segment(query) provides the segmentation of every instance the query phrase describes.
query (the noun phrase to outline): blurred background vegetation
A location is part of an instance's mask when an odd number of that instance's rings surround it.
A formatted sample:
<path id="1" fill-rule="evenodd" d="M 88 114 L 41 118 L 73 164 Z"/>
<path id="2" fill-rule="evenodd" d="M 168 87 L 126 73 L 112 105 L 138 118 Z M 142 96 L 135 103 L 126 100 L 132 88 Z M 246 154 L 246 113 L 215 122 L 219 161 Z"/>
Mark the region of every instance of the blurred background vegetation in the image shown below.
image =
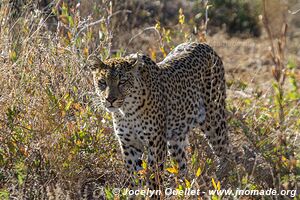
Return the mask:
<path id="1" fill-rule="evenodd" d="M 84 67 L 89 56 L 93 54 L 103 58 L 123 56 L 130 53 L 141 52 L 148 54 L 154 61 L 160 61 L 178 44 L 188 41 L 208 42 L 224 60 L 228 91 L 228 98 L 227 102 L 229 129 L 234 149 L 241 158 L 235 173 L 231 174 L 227 184 L 220 187 L 259 189 L 273 187 L 280 189 L 298 189 L 299 195 L 300 171 L 299 139 L 300 129 L 300 91 L 299 87 L 300 73 L 300 4 L 299 0 L 252 0 L 190 0 L 186 1 L 174 0 L 121 0 L 70 1 L 64 0 L 1 0 L 0 6 L 0 199 L 102 199 L 102 191 L 107 199 L 114 199 L 111 188 L 124 186 L 124 171 L 118 145 L 113 134 L 111 116 L 103 111 L 97 105 L 90 74 Z M 214 168 L 213 160 L 202 136 L 196 130 L 191 141 L 190 179 L 183 183 L 174 180 L 178 189 L 190 186 L 196 188 L 201 187 L 201 174 Z M 214 185 L 209 181 L 203 182 L 212 189 Z M 176 176 L 175 170 L 169 181 Z M 278 199 L 291 199 L 283 196 Z M 172 168 L 172 162 L 166 165 Z M 287 24 L 286 32 L 283 24 Z"/>

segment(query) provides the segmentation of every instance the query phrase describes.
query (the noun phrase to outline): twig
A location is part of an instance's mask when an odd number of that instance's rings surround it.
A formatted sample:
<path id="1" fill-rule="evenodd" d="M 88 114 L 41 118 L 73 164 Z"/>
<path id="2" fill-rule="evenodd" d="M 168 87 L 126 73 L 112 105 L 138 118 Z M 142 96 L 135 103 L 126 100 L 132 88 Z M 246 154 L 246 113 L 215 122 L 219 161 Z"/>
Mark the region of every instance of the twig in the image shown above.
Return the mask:
<path id="1" fill-rule="evenodd" d="M 298 14 L 296 13 L 300 12 L 300 9 L 299 9 L 295 11 L 288 10 L 289 13 L 293 15 Z"/>
<path id="2" fill-rule="evenodd" d="M 286 69 L 284 61 L 285 61 L 285 51 L 287 32 L 287 28 L 286 17 L 284 14 L 284 19 L 285 21 L 283 22 L 280 37 L 278 38 L 276 46 L 275 47 L 273 35 L 271 29 L 269 25 L 269 19 L 267 14 L 266 5 L 266 0 L 263 0 L 263 12 L 264 16 L 263 21 L 265 28 L 267 32 L 271 47 L 271 54 L 272 60 L 274 64 L 274 67 L 272 71 L 273 75 L 274 78 L 277 83 L 276 90 L 277 88 L 277 94 L 275 95 L 275 99 L 276 99 L 278 104 L 278 108 L 279 122 L 282 126 L 285 120 L 284 107 L 283 102 L 284 104 L 284 91 L 283 87 L 285 82 L 286 74 Z"/>
<path id="3" fill-rule="evenodd" d="M 204 29 L 205 33 L 205 38 L 207 34 L 207 27 L 209 19 L 208 14 L 208 9 L 213 5 L 208 5 L 208 3 L 209 1 L 206 2 L 205 13 L 205 31 Z"/>
<path id="4" fill-rule="evenodd" d="M 275 55 L 275 48 L 273 42 L 273 38 L 271 30 L 269 25 L 269 21 L 268 17 L 266 13 L 266 1 L 264 0 L 263 3 L 263 14 L 264 12 L 263 22 L 267 32 L 269 41 L 270 41 L 272 53 L 273 54 Z"/>
<path id="5" fill-rule="evenodd" d="M 106 19 L 102 18 L 103 19 L 100 19 L 89 24 L 86 24 L 84 27 L 79 30 L 75 37 L 76 38 L 78 37 L 81 32 L 90 27 L 96 25 L 100 23 L 105 22 Z M 106 18 L 110 20 L 111 18 L 112 17 L 122 12 L 129 13 L 133 12 L 130 10 L 119 10 L 115 12 L 108 16 L 108 17 Z"/>
<path id="6" fill-rule="evenodd" d="M 207 28 L 209 20 L 208 13 L 209 8 L 213 5 L 211 5 L 207 4 L 209 3 L 209 0 L 205 0 L 207 1 L 204 1 L 203 7 L 205 7 L 205 19 L 203 20 L 201 20 L 201 25 L 199 26 L 199 30 L 198 37 L 200 38 L 198 38 L 200 42 L 206 42 L 207 40 Z"/>
<path id="7" fill-rule="evenodd" d="M 162 39 L 160 34 L 158 30 L 157 31 L 156 27 L 152 26 L 153 27 L 148 27 L 144 29 L 137 34 L 135 35 L 131 38 L 130 39 L 124 51 L 126 52 L 127 50 L 127 48 L 132 41 L 136 38 L 141 35 L 146 31 L 150 30 L 154 30 L 157 34 L 159 37 L 159 42 L 162 43 Z"/>

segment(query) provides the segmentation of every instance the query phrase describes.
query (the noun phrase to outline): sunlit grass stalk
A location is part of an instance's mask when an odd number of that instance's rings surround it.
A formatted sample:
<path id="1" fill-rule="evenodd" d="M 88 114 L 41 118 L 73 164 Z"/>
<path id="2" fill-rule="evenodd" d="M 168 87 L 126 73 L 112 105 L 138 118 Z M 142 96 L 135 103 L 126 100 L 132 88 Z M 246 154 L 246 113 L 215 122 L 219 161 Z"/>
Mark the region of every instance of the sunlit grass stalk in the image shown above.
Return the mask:
<path id="1" fill-rule="evenodd" d="M 272 74 L 274 79 L 276 83 L 273 86 L 273 87 L 275 91 L 275 100 L 278 110 L 278 117 L 279 123 L 281 126 L 283 125 L 285 120 L 284 107 L 284 91 L 283 87 L 285 83 L 286 74 L 285 55 L 286 44 L 287 30 L 287 26 L 286 19 L 284 19 L 284 23 L 280 26 L 282 27 L 281 33 L 279 38 L 275 41 L 270 25 L 270 23 L 266 9 L 267 4 L 266 0 L 263 0 L 263 9 L 264 21 L 263 19 L 264 26 L 267 32 L 269 41 L 270 41 L 271 49 L 270 51 L 274 67 L 272 70 Z"/>

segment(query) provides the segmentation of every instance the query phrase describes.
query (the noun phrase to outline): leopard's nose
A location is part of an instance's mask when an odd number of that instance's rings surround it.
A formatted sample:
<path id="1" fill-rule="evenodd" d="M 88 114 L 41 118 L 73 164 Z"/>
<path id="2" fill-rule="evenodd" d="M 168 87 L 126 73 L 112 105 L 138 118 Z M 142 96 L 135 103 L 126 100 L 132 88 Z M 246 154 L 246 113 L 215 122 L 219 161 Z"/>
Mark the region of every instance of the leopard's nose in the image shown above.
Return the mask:
<path id="1" fill-rule="evenodd" d="M 112 97 L 110 96 L 106 98 L 106 102 L 107 101 L 112 104 L 114 103 L 112 102 L 114 102 L 118 99 L 116 97 Z"/>

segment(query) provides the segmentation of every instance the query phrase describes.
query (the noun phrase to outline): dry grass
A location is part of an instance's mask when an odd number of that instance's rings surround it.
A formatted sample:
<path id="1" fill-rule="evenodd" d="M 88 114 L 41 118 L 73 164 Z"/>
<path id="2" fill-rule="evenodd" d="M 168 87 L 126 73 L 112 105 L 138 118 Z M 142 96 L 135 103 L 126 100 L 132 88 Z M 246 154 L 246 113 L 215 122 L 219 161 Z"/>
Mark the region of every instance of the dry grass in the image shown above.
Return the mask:
<path id="1" fill-rule="evenodd" d="M 99 54 L 103 57 L 110 55 L 117 56 L 138 50 L 149 54 L 154 60 L 161 60 L 167 52 L 177 44 L 189 39 L 198 40 L 198 35 L 193 35 L 191 26 L 182 20 L 170 30 L 157 23 L 152 29 L 135 28 L 125 33 L 114 29 L 111 20 L 119 19 L 117 13 L 106 3 L 99 7 L 101 23 L 94 19 L 84 19 L 75 11 L 66 9 L 60 15 L 61 28 L 56 32 L 49 31 L 43 14 L 36 12 L 26 12 L 11 24 L 9 17 L 10 12 L 7 1 L 3 1 L 0 10 L 1 31 L 0 38 L 0 199 L 91 199 L 101 188 L 105 187 L 106 198 L 111 198 L 111 188 L 124 186 L 124 171 L 117 142 L 112 133 L 111 116 L 98 109 L 94 96 L 90 73 L 84 68 L 88 55 Z M 272 184 L 278 189 L 299 189 L 300 177 L 300 161 L 299 148 L 300 120 L 299 60 L 292 50 L 287 49 L 286 76 L 287 81 L 283 86 L 285 91 L 281 102 L 284 110 L 285 121 L 280 124 L 278 118 L 279 113 L 274 91 L 271 59 L 268 48 L 269 44 L 264 35 L 260 38 L 252 39 L 228 38 L 224 33 L 220 32 L 215 35 L 205 38 L 221 56 L 224 61 L 227 75 L 229 125 L 234 149 L 243 155 L 248 155 L 247 148 L 255 151 L 272 167 Z M 193 187 L 200 187 L 201 179 L 196 175 L 199 168 L 203 171 L 213 168 L 206 151 L 197 151 L 208 148 L 200 135 L 193 134 L 190 168 L 190 181 Z M 257 179 L 258 175 L 249 173 L 247 160 L 242 160 L 237 166 L 236 172 L 231 174 L 228 185 L 220 185 L 223 187 L 267 188 L 265 182 Z M 177 183 L 176 187 L 187 186 L 187 183 Z M 96 22 L 93 26 L 86 25 Z M 123 52 L 125 46 L 128 52 Z M 128 38 L 132 38 L 130 44 Z M 172 182 L 171 178 L 166 182 Z"/>

